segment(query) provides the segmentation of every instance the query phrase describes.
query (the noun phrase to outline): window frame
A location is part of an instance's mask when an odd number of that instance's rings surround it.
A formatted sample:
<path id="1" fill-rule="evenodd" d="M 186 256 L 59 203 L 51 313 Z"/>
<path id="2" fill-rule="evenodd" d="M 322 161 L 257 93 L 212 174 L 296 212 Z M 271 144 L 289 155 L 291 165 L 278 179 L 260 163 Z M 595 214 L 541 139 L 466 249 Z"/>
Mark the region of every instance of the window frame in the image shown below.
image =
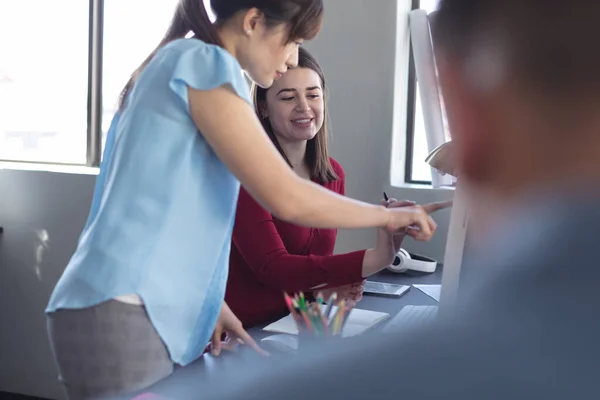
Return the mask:
<path id="1" fill-rule="evenodd" d="M 412 175 L 414 155 L 414 138 L 416 118 L 416 94 L 417 86 L 416 73 L 415 69 L 412 43 L 409 40 L 409 54 L 408 61 L 409 65 L 408 78 L 407 97 L 406 108 L 407 112 L 406 127 L 406 143 L 405 166 L 404 173 L 405 171 L 404 182 L 412 184 L 423 184 L 428 185 L 432 184 L 432 180 L 426 181 L 412 179 Z M 411 10 L 420 9 L 420 0 L 412 0 Z"/>
<path id="2" fill-rule="evenodd" d="M 99 167 L 102 155 L 102 108 L 103 100 L 102 96 L 104 9 L 104 0 L 89 0 L 88 81 L 87 109 L 86 158 L 86 164 L 37 160 L 26 160 L 0 159 L 0 162 L 73 166 Z M 405 183 L 431 185 L 433 181 L 416 180 L 412 178 L 414 155 L 414 141 L 416 118 L 416 96 L 417 84 L 412 45 L 410 42 L 409 47 L 409 64 L 406 109 L 407 113 L 405 133 L 406 143 L 404 177 Z M 411 10 L 420 8 L 420 0 L 411 0 Z"/>
<path id="3" fill-rule="evenodd" d="M 88 19 L 89 17 L 88 32 L 88 71 L 87 94 L 87 104 L 86 108 L 87 116 L 86 139 L 86 163 L 62 162 L 58 161 L 36 160 L 6 159 L 0 157 L 0 163 L 38 165 L 43 165 L 85 167 L 99 167 L 101 159 L 102 147 L 101 143 L 102 137 L 101 125 L 102 105 L 102 61 L 103 45 L 102 47 L 104 21 L 103 17 L 104 13 L 104 0 L 88 0 L 89 8 Z"/>
<path id="4" fill-rule="evenodd" d="M 433 185 L 432 179 L 428 180 L 420 180 L 412 178 L 414 155 L 414 141 L 416 122 L 416 109 L 417 105 L 416 96 L 418 88 L 416 74 L 412 43 L 411 40 L 409 51 L 409 58 L 408 60 L 409 66 L 406 110 L 407 108 L 406 134 L 406 138 L 404 176 L 404 182 L 408 184 Z M 412 0 L 411 10 L 419 9 L 421 5 L 421 0 Z"/>
<path id="5" fill-rule="evenodd" d="M 88 92 L 87 117 L 88 121 L 86 151 L 86 165 L 90 167 L 99 167 L 101 161 L 102 151 L 102 116 L 103 100 L 102 95 L 103 51 L 104 17 L 104 0 L 89 0 L 90 8 L 89 54 L 88 75 Z"/>
<path id="6" fill-rule="evenodd" d="M 104 150 L 103 114 L 104 110 L 103 97 L 104 49 L 105 0 L 88 0 L 88 57 L 87 68 L 86 125 L 85 132 L 86 136 L 85 155 L 85 161 L 77 162 L 65 162 L 50 160 L 7 159 L 0 157 L 0 164 L 21 165 L 28 170 L 30 165 L 34 170 L 38 166 L 45 166 L 44 169 L 52 166 L 61 167 L 83 167 L 98 168 L 102 161 L 102 154 Z M 210 19 L 215 19 L 214 14 L 210 8 L 209 0 L 200 0 L 206 8 Z"/>

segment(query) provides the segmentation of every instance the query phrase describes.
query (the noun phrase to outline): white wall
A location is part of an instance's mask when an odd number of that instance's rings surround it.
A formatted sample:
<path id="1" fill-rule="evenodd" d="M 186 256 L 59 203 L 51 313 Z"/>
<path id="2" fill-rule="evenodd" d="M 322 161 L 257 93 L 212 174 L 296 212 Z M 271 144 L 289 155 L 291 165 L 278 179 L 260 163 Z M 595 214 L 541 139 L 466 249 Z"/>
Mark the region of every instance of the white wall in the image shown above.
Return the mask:
<path id="1" fill-rule="evenodd" d="M 47 338 L 45 320 L 43 312 L 53 288 L 75 248 L 78 235 L 86 220 L 94 183 L 94 176 L 43 172 L 0 170 L 0 226 L 4 226 L 4 233 L 0 234 L 0 391 L 5 391 L 58 399 L 62 392 L 58 384 Z"/>
<path id="2" fill-rule="evenodd" d="M 53 287 L 74 250 L 79 233 L 86 220 L 95 179 L 93 175 L 11 170 L 0 170 L 0 225 L 6 229 L 0 238 L 0 390 L 58 399 L 62 396 L 48 345 L 43 311 Z M 326 0 L 326 17 L 322 34 L 307 47 L 314 52 L 324 68 L 329 83 L 329 106 L 333 136 L 331 143 L 332 154 L 346 169 L 348 195 L 369 202 L 378 202 L 384 189 L 390 196 L 424 202 L 449 198 L 450 192 L 418 189 L 393 188 L 389 185 L 394 83 L 394 55 L 396 31 L 396 0 Z M 442 260 L 449 213 L 443 210 L 436 218 L 440 225 L 437 236 L 428 244 L 406 242 L 406 248 Z M 342 252 L 372 246 L 374 231 L 345 231 L 340 233 L 337 251 Z"/>

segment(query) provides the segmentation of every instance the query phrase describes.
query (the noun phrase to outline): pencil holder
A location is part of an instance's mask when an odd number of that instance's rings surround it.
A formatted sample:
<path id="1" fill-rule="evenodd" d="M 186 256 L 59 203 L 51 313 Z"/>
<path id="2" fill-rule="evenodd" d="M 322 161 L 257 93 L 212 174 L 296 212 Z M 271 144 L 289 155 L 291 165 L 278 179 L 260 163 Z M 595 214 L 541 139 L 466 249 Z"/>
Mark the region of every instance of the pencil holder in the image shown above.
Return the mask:
<path id="1" fill-rule="evenodd" d="M 284 297 L 298 330 L 298 348 L 313 346 L 330 343 L 334 340 L 339 340 L 345 324 L 354 304 L 343 300 L 336 303 L 336 296 L 333 295 L 325 302 L 321 294 L 317 295 L 315 301 L 309 301 L 302 292 L 291 296 L 285 293 Z"/>

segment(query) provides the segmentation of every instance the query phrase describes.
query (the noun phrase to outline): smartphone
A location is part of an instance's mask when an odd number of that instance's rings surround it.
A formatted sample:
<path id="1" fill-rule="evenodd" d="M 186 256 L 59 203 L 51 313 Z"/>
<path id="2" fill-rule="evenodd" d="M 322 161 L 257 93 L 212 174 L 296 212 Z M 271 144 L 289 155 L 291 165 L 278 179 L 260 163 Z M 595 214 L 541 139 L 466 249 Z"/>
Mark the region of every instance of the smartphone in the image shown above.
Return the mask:
<path id="1" fill-rule="evenodd" d="M 374 294 L 390 296 L 399 297 L 403 295 L 410 290 L 410 285 L 402 285 L 371 281 L 366 281 L 363 286 L 363 293 L 368 294 Z"/>

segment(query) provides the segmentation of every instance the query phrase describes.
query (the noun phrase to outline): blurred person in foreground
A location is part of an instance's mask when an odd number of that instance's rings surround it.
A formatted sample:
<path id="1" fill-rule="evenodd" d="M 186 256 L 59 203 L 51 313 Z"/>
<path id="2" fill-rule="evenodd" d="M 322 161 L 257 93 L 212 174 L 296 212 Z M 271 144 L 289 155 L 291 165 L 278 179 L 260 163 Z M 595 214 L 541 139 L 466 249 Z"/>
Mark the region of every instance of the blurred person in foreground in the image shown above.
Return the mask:
<path id="1" fill-rule="evenodd" d="M 250 370 L 240 366 L 234 374 L 222 374 L 228 385 L 215 381 L 203 398 L 272 398 L 305 399 L 318 393 L 318 398 L 490 399 L 540 399 L 597 398 L 600 320 L 596 315 L 600 306 L 600 270 L 596 262 L 600 245 L 597 229 L 600 222 L 600 53 L 594 49 L 600 33 L 600 2 L 578 0 L 441 0 L 434 31 L 440 80 L 453 140 L 456 146 L 460 180 L 472 190 L 493 198 L 495 218 L 487 222 L 485 233 L 469 251 L 463 267 L 468 276 L 462 283 L 453 319 L 443 320 L 419 332 L 386 336 L 376 333 L 304 353 L 295 359 L 280 363 L 267 360 L 262 368 L 254 364 Z"/>

